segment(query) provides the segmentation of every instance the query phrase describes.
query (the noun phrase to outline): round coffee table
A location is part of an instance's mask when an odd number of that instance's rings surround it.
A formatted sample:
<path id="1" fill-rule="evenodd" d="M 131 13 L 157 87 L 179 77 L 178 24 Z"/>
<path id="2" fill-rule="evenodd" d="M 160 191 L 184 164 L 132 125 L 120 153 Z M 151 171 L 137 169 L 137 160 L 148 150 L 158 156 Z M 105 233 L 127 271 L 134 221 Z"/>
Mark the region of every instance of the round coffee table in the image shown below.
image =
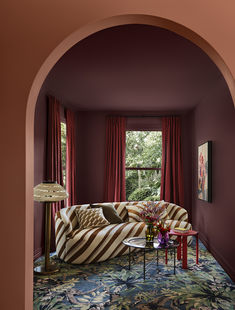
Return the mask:
<path id="1" fill-rule="evenodd" d="M 175 256 L 175 250 L 179 245 L 178 241 L 169 240 L 167 246 L 160 246 L 159 241 L 155 238 L 153 242 L 154 243 L 148 244 L 150 243 L 146 243 L 146 238 L 136 237 L 132 237 L 124 240 L 123 241 L 124 244 L 129 247 L 129 271 L 131 267 L 131 248 L 143 249 L 144 259 L 143 269 L 144 281 L 145 279 L 145 252 L 151 250 L 156 250 L 157 252 L 157 267 L 158 265 L 158 250 L 172 250 L 174 254 L 174 273 L 175 275 L 175 271 L 176 265 L 175 267 L 176 261 Z"/>

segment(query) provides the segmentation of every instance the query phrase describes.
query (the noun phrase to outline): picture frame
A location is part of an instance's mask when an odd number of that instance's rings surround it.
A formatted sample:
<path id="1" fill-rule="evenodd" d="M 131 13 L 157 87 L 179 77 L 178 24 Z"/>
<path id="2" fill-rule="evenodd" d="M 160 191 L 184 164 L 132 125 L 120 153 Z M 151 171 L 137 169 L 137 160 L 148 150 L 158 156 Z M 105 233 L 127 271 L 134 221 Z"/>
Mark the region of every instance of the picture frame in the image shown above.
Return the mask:
<path id="1" fill-rule="evenodd" d="M 198 195 L 198 199 L 203 200 L 208 202 L 212 202 L 212 149 L 212 141 L 208 141 L 198 146 Z"/>

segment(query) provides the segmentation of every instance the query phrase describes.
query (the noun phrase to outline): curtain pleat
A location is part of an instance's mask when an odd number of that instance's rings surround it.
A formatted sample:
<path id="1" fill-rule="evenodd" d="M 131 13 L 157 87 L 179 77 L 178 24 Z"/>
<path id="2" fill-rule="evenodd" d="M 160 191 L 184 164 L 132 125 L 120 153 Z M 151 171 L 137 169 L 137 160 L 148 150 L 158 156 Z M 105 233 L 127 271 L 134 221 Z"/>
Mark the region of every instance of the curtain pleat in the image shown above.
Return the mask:
<path id="1" fill-rule="evenodd" d="M 46 170 L 47 174 L 47 180 L 54 181 L 63 186 L 62 162 L 61 145 L 61 135 L 60 112 L 60 105 L 59 101 L 55 98 L 49 95 L 48 100 L 48 106 L 47 129 L 47 152 L 46 156 L 47 160 Z M 51 228 L 51 251 L 55 251 L 55 215 L 64 205 L 64 201 L 60 201 L 62 202 L 53 203 L 51 208 L 52 212 L 51 217 L 52 215 Z"/>
<path id="2" fill-rule="evenodd" d="M 184 200 L 183 177 L 182 156 L 181 145 L 181 119 L 178 117 L 171 116 L 173 117 L 164 117 L 162 120 L 162 156 L 161 179 L 161 191 L 160 198 L 165 201 L 172 202 L 181 206 L 185 205 L 184 204 Z"/>
<path id="3" fill-rule="evenodd" d="M 104 201 L 125 201 L 126 197 L 125 188 L 125 158 L 126 138 L 125 134 L 126 128 L 126 119 L 123 117 L 108 116 L 106 119 L 106 138 L 105 161 L 105 186 Z"/>

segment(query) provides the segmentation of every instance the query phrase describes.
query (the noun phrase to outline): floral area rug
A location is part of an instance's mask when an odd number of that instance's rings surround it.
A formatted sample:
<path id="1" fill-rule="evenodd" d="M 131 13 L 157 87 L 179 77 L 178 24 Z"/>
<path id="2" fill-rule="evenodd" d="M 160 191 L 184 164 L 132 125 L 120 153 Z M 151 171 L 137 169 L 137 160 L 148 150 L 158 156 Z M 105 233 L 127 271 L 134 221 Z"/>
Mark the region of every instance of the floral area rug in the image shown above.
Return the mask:
<path id="1" fill-rule="evenodd" d="M 58 259 L 56 255 L 52 256 L 51 261 L 60 267 L 60 272 L 56 274 L 48 276 L 34 276 L 34 309 L 40 310 L 59 309 L 93 309 L 114 309 L 112 310 L 139 309 L 148 310 L 156 309 L 160 310 L 167 309 L 181 310 L 192 309 L 219 309 L 224 310 L 228 309 L 235 310 L 235 285 L 213 257 L 200 242 L 199 265 L 195 264 L 195 243 L 188 247 L 188 269 L 183 271 L 181 261 L 177 261 L 176 273 L 174 276 L 173 261 L 173 257 L 168 253 L 168 265 L 165 265 L 165 255 L 164 251 L 159 251 L 159 264 L 158 269 L 156 263 L 156 250 L 146 253 L 146 281 L 143 280 L 143 252 L 132 253 L 131 270 L 129 270 L 128 255 L 115 258 L 104 262 L 85 265 L 73 265 L 65 263 Z M 40 261 L 35 264 L 39 265 Z"/>

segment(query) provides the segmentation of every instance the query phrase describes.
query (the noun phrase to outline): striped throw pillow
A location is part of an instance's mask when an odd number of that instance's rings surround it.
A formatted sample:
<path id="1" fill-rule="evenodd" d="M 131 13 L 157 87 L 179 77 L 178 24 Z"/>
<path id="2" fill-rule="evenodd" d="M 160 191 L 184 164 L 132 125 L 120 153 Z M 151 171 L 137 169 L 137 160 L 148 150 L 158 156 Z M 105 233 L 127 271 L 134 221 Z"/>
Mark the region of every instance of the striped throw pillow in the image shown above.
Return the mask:
<path id="1" fill-rule="evenodd" d="M 94 208 L 92 209 L 88 209 L 82 210 L 80 209 L 76 210 L 77 215 L 79 224 L 79 228 L 82 229 L 96 227 L 108 225 L 111 223 L 105 219 L 102 208 Z"/>

